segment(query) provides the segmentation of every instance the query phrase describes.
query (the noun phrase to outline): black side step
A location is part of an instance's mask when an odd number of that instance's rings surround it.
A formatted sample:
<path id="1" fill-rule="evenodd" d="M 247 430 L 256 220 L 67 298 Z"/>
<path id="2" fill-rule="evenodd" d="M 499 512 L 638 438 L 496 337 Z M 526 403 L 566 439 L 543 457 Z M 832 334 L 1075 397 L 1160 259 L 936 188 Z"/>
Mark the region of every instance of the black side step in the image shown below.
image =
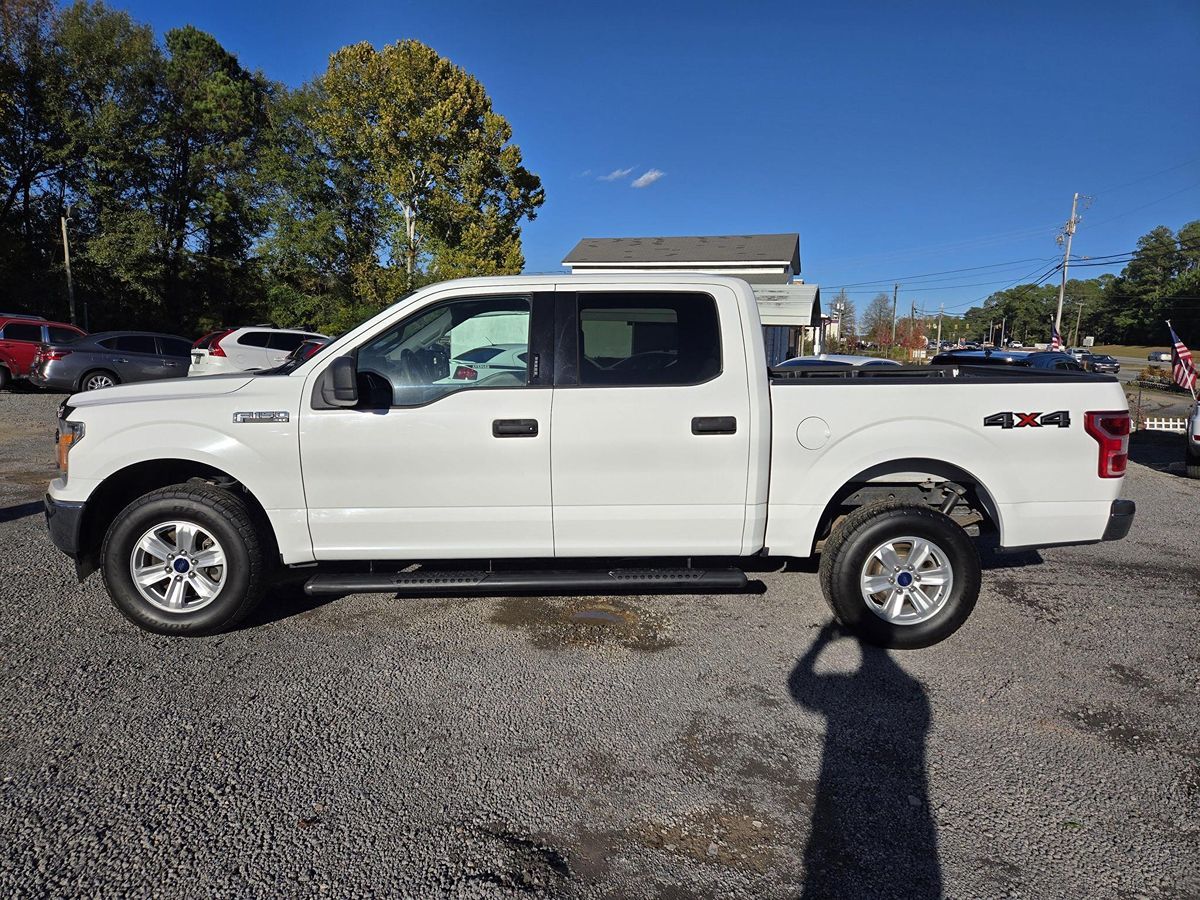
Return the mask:
<path id="1" fill-rule="evenodd" d="M 446 593 L 496 594 L 508 592 L 565 593 L 643 590 L 664 591 L 737 590 L 748 584 L 745 572 L 734 568 L 699 569 L 695 568 L 657 569 L 632 569 L 552 571 L 425 571 L 406 573 L 318 574 L 307 580 L 304 590 L 308 596 L 339 595 L 376 592 L 416 596 Z"/>

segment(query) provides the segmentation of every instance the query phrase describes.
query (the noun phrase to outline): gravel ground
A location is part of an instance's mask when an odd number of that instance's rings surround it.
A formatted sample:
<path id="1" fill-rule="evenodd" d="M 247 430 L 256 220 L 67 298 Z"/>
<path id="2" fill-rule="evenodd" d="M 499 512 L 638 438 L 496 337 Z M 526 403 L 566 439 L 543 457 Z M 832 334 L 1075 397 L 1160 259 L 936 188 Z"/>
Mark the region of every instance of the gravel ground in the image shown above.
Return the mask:
<path id="1" fill-rule="evenodd" d="M 948 643 L 922 651 L 889 655 L 831 632 L 812 568 L 760 574 L 763 591 L 734 595 L 401 601 L 373 594 L 320 603 L 285 592 L 247 628 L 212 639 L 167 639 L 140 633 L 114 612 L 96 578 L 77 586 L 71 564 L 49 545 L 37 500 L 50 471 L 54 397 L 0 393 L 0 655 L 0 894 L 7 896 L 432 896 L 679 897 L 707 896 L 1200 897 L 1200 567 L 1195 530 L 1200 484 L 1180 477 L 1179 449 L 1165 438 L 1138 438 L 1125 493 L 1140 504 L 1135 528 L 1124 543 L 989 557 L 984 590 L 972 620 Z"/>

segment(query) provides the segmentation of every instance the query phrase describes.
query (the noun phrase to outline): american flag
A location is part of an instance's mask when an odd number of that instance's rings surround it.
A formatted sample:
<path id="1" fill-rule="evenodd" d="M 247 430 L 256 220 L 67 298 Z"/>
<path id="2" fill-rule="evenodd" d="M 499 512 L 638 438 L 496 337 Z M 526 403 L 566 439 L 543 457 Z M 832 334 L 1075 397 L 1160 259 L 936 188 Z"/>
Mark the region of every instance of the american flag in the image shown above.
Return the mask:
<path id="1" fill-rule="evenodd" d="M 1168 322 L 1172 343 L 1172 370 L 1174 381 L 1183 389 L 1194 392 L 1198 376 L 1191 352 L 1174 331 L 1172 326 Z"/>
<path id="2" fill-rule="evenodd" d="M 1063 348 L 1063 343 L 1058 329 L 1052 320 L 1052 331 L 1051 350 L 1056 351 L 1061 351 Z"/>

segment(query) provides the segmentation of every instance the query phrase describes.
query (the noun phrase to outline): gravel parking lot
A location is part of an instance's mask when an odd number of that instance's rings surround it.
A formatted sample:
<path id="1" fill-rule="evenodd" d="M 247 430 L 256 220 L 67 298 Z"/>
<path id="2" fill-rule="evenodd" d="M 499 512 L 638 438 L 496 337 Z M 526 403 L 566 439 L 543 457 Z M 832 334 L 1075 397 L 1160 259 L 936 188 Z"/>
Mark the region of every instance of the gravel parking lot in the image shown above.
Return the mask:
<path id="1" fill-rule="evenodd" d="M 46 536 L 39 500 L 52 468 L 53 395 L 0 393 L 0 649 L 0 894 L 7 896 L 431 896 L 680 897 L 707 896 L 1198 897 L 1200 892 L 1200 564 L 1196 528 L 1200 483 L 1180 477 L 1178 439 L 1138 436 L 1125 490 L 1140 510 L 1124 543 L 988 556 L 984 590 L 972 620 L 944 645 L 908 654 L 867 649 L 831 630 L 812 567 L 761 573 L 759 590 L 737 595 L 404 600 L 371 594 L 318 603 L 286 590 L 241 631 L 209 639 L 178 640 L 144 635 L 118 616 L 95 577 L 82 585 Z"/>

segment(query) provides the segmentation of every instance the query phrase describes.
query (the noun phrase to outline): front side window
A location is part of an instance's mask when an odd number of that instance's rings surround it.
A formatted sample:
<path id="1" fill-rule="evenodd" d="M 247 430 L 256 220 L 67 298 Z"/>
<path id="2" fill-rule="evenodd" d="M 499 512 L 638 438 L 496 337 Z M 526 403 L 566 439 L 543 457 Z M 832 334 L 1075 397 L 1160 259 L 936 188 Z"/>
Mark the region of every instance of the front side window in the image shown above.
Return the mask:
<path id="1" fill-rule="evenodd" d="M 356 355 L 361 406 L 422 406 L 461 389 L 520 387 L 527 385 L 530 304 L 526 298 L 491 297 L 448 301 L 420 311 L 362 346 Z"/>
<path id="2" fill-rule="evenodd" d="M 706 294 L 661 293 L 657 294 L 586 294 L 578 296 L 580 368 L 579 384 L 594 386 L 676 385 L 696 384 L 715 377 L 721 372 L 721 349 L 719 323 L 714 299 Z"/>

